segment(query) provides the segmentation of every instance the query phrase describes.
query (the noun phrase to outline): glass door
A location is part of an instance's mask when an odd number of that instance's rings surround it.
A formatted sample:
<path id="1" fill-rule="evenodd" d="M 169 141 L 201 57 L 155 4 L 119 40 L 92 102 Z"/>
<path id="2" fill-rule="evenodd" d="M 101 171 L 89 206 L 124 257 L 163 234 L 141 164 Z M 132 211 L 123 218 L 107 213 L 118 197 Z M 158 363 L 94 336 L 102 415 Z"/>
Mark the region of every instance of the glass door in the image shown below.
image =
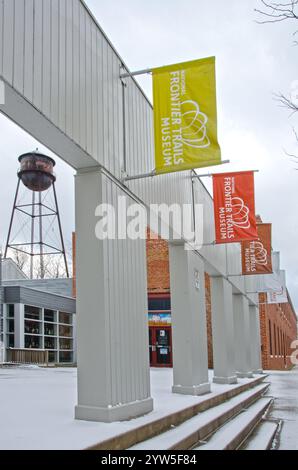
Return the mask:
<path id="1" fill-rule="evenodd" d="M 156 353 L 157 365 L 162 366 L 171 366 L 172 362 L 171 345 L 171 332 L 170 328 L 156 328 Z"/>
<path id="2" fill-rule="evenodd" d="M 171 331 L 171 327 L 149 327 L 149 343 L 150 365 L 153 367 L 172 367 L 172 354 Z"/>

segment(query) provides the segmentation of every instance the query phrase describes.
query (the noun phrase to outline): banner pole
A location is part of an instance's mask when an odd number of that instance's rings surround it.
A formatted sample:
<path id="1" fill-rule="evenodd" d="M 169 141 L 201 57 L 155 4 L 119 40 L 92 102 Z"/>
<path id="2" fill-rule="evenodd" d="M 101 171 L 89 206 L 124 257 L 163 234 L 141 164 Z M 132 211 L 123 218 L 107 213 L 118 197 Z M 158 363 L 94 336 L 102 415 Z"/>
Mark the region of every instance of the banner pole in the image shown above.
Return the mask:
<path id="1" fill-rule="evenodd" d="M 133 180 L 146 178 L 156 176 L 168 174 L 172 173 L 176 173 L 177 172 L 160 173 L 156 173 L 156 170 L 152 170 L 151 172 L 137 175 L 131 176 L 126 176 L 121 179 L 121 182 L 124 182 Z M 205 176 L 212 176 L 211 172 L 207 174 L 203 175 L 192 175 L 191 178 L 199 178 Z M 230 163 L 230 160 L 222 160 L 219 165 L 224 164 Z M 189 169 L 191 170 L 195 170 L 195 168 L 193 169 Z M 184 171 L 188 171 L 186 170 L 181 170 Z M 256 170 L 254 171 L 258 171 L 260 170 Z"/>
<path id="2" fill-rule="evenodd" d="M 120 78 L 124 78 L 132 76 L 142 75 L 144 74 L 148 74 L 152 72 L 152 68 L 147 68 L 149 69 L 144 69 L 132 72 L 125 72 L 121 74 L 120 73 Z"/>
<path id="3" fill-rule="evenodd" d="M 217 174 L 209 173 L 205 173 L 207 174 L 197 175 L 193 175 L 192 178 L 198 178 L 207 177 L 211 177 Z M 220 163 L 222 164 L 230 163 L 230 160 L 225 160 Z M 259 170 L 250 170 L 255 173 L 261 171 Z"/>

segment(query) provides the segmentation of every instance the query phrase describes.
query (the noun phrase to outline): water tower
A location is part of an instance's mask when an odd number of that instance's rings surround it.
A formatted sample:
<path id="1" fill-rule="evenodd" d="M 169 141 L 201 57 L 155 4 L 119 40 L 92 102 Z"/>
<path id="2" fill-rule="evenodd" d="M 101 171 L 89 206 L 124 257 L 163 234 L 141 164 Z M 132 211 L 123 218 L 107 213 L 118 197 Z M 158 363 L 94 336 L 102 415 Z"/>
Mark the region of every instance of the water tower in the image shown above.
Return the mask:
<path id="1" fill-rule="evenodd" d="M 20 163 L 20 167 L 18 173 L 18 182 L 10 222 L 5 252 L 5 258 L 9 249 L 20 253 L 24 253 L 30 257 L 30 278 L 34 278 L 34 261 L 38 256 L 39 262 L 39 271 L 41 279 L 45 277 L 45 257 L 59 255 L 63 257 L 63 262 L 65 266 L 65 273 L 68 278 L 69 276 L 67 261 L 55 186 L 56 177 L 53 170 L 56 162 L 51 158 L 41 153 L 38 150 L 21 155 L 18 159 Z M 45 231 L 45 221 L 50 222 L 48 225 L 53 231 L 56 223 L 58 236 L 58 243 L 54 245 L 49 243 L 47 239 L 49 230 Z M 29 194 L 29 202 L 25 201 L 25 197 L 19 200 L 20 187 L 21 181 Z M 26 222 L 29 223 L 29 236 L 21 239 L 20 233 L 24 228 Z M 25 224 L 19 227 L 16 221 L 16 213 L 22 214 L 25 218 Z M 13 232 L 14 226 L 17 230 L 17 235 L 13 238 Z"/>

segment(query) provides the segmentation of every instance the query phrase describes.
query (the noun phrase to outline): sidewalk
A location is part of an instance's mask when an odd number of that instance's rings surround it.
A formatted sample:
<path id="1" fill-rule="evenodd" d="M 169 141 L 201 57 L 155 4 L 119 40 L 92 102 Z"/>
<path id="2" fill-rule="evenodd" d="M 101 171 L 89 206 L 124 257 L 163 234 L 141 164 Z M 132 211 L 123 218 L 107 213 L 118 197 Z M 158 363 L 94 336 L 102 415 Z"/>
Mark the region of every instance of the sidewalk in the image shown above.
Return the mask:
<path id="1" fill-rule="evenodd" d="M 280 436 L 278 444 L 278 449 L 283 450 L 298 450 L 298 367 L 296 367 L 289 371 L 264 371 L 269 373 L 271 385 L 268 393 L 275 398 L 274 405 L 269 417 L 275 419 L 281 419 L 283 422 Z"/>

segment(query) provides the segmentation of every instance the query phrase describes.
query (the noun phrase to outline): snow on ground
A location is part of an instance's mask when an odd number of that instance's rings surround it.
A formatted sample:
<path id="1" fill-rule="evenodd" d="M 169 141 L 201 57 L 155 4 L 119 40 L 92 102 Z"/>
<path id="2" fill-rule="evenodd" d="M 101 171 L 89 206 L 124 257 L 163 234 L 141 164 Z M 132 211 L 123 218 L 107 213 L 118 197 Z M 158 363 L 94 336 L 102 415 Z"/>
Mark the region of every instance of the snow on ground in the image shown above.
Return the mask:
<path id="1" fill-rule="evenodd" d="M 82 449 L 134 428 L 162 417 L 170 413 L 199 402 L 232 388 L 251 381 L 251 379 L 238 379 L 238 385 L 226 385 L 212 384 L 212 393 L 199 397 L 188 396 L 171 393 L 173 374 L 172 369 L 151 369 L 151 380 L 152 396 L 154 400 L 154 411 L 144 416 L 129 421 L 114 423 L 100 423 L 74 420 L 74 407 L 77 401 L 76 392 L 76 377 L 77 373 L 75 368 L 56 368 L 50 369 L 35 367 L 12 367 L 0 370 L 0 449 Z M 212 372 L 210 372 L 210 380 L 212 380 Z"/>
<path id="2" fill-rule="evenodd" d="M 268 393 L 275 398 L 273 408 L 269 416 L 269 418 L 284 420 L 283 421 L 279 444 L 278 448 L 281 450 L 298 450 L 298 366 L 290 371 L 270 371 L 270 378 L 271 386 Z"/>

